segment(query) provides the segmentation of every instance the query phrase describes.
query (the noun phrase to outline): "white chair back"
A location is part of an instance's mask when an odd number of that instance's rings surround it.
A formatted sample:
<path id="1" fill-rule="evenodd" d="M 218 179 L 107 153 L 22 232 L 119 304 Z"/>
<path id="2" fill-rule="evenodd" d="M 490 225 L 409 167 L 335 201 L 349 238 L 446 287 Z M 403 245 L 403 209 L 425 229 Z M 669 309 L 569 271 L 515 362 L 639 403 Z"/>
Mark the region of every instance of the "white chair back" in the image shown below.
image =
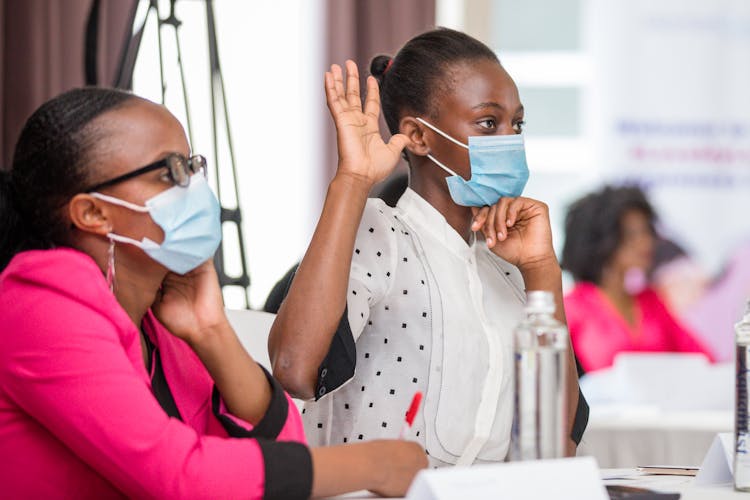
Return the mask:
<path id="1" fill-rule="evenodd" d="M 231 325 L 237 334 L 243 346 L 254 359 L 268 370 L 271 371 L 271 365 L 267 345 L 269 332 L 275 318 L 275 314 L 260 311 L 248 310 L 235 310 L 227 309 L 226 312 Z"/>

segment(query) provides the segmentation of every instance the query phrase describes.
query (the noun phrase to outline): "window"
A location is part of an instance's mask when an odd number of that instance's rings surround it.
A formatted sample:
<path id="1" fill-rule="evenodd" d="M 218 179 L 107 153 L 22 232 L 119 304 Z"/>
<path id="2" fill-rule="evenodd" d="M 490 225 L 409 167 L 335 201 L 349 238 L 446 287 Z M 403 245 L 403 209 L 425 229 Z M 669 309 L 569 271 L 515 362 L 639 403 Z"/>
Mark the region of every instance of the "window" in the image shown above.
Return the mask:
<path id="1" fill-rule="evenodd" d="M 320 120 L 324 107 L 322 83 L 323 0 L 299 0 L 288 2 L 245 2 L 215 0 L 217 34 L 236 161 L 247 261 L 251 278 L 250 297 L 252 307 L 261 307 L 271 287 L 301 256 L 308 243 L 322 203 L 321 177 L 322 139 Z M 205 2 L 176 2 L 177 16 L 184 24 L 179 28 L 193 131 L 193 149 L 209 159 L 209 179 L 216 188 L 211 121 L 208 53 Z M 134 92 L 160 103 L 159 54 L 155 20 L 151 19 L 145 33 L 134 75 Z M 165 26 L 162 30 L 167 106 L 183 124 L 187 124 L 173 28 Z M 218 139 L 221 191 L 224 205 L 235 207 L 228 148 L 223 125 L 223 116 L 219 115 Z M 236 231 L 227 223 L 224 229 L 225 263 L 227 274 L 240 274 L 239 247 Z M 227 307 L 244 307 L 243 290 L 229 287 L 224 292 Z M 136 25 L 140 24 L 149 2 L 141 0 Z M 159 0 L 162 18 L 169 14 L 169 1 Z"/>

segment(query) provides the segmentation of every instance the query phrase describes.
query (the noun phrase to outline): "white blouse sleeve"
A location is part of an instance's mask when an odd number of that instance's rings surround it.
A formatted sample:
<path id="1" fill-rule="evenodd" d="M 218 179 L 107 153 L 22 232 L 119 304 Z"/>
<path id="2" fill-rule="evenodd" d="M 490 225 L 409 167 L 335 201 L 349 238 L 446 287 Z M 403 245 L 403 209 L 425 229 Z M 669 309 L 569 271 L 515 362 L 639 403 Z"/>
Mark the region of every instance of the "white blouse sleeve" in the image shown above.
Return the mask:
<path id="1" fill-rule="evenodd" d="M 392 284 L 398 256 L 396 235 L 400 224 L 393 214 L 393 210 L 380 199 L 368 199 L 356 238 L 350 273 L 347 301 L 349 323 L 354 340 L 357 340 L 367 323 L 371 308 L 386 296 Z"/>

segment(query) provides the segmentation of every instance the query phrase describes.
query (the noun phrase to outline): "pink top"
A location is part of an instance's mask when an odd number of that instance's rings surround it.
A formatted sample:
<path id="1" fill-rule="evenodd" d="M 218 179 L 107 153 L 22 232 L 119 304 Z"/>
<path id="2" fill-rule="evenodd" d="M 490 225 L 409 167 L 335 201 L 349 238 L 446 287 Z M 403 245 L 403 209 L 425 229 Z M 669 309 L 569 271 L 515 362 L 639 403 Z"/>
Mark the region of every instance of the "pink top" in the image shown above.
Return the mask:
<path id="1" fill-rule="evenodd" d="M 665 305 L 652 289 L 647 289 L 636 296 L 636 325 L 629 325 L 610 301 L 594 284 L 582 282 L 577 284 L 564 298 L 565 310 L 574 350 L 584 370 L 588 372 L 611 366 L 615 355 L 623 351 L 674 352 L 700 352 L 712 359 L 711 355 L 668 311 Z"/>
<path id="2" fill-rule="evenodd" d="M 266 415 L 255 427 L 225 414 L 217 391 L 212 401 L 213 381 L 189 346 L 169 333 L 149 312 L 142 326 L 160 354 L 164 375 L 183 421 L 168 417 L 151 392 L 151 379 L 144 366 L 139 331 L 109 291 L 99 268 L 88 255 L 67 248 L 19 253 L 0 275 L 0 490 L 4 497 L 58 498 L 63 497 L 90 498 L 134 497 L 145 498 L 259 498 L 266 497 L 305 498 L 310 494 L 312 475 L 311 461 L 297 407 L 272 378 L 273 397 Z"/>

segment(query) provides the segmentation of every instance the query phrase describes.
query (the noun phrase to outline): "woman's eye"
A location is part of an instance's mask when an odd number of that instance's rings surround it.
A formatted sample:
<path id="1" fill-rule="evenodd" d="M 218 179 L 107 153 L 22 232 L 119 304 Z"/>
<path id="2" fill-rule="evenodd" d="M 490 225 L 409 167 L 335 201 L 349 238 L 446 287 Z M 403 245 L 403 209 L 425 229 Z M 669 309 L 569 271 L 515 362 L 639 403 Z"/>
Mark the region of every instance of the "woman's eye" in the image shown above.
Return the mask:
<path id="1" fill-rule="evenodd" d="M 496 128 L 497 124 L 495 120 L 493 119 L 485 119 L 478 122 L 478 123 L 481 127 L 489 130 L 493 130 Z"/>
<path id="2" fill-rule="evenodd" d="M 172 179 L 169 170 L 165 168 L 161 172 L 159 176 L 159 180 L 168 183 L 172 183 Z"/>
<path id="3" fill-rule="evenodd" d="M 515 131 L 520 134 L 520 133 L 524 132 L 523 131 L 524 126 L 525 128 L 526 122 L 522 120 L 517 122 L 513 125 Z"/>

